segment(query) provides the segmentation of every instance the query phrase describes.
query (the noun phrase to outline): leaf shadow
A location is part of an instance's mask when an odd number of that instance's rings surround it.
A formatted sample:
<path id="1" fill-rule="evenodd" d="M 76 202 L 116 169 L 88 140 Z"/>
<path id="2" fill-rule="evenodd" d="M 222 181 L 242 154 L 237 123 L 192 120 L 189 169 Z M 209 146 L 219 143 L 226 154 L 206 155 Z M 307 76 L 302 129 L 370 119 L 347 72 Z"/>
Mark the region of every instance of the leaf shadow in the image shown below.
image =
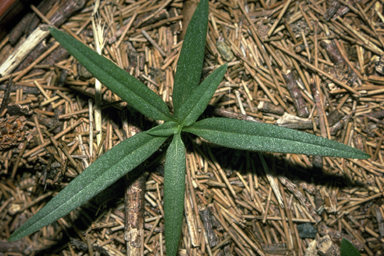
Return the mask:
<path id="1" fill-rule="evenodd" d="M 351 188 L 367 188 L 366 184 L 360 181 L 351 179 L 348 175 L 332 172 L 330 166 L 326 164 L 323 168 L 314 166 L 308 167 L 293 162 L 286 159 L 286 154 L 264 152 L 260 152 L 267 164 L 269 171 L 276 177 L 283 176 L 296 183 L 304 182 L 315 186 L 336 187 L 340 189 Z M 266 173 L 257 152 L 219 147 L 209 142 L 202 142 L 202 147 L 209 147 L 221 167 L 227 175 L 227 178 L 232 178 L 236 176 L 234 172 L 236 171 L 243 175 L 256 173 L 259 179 L 263 179 L 269 185 L 266 175 Z M 313 156 L 307 157 L 312 160 Z"/>

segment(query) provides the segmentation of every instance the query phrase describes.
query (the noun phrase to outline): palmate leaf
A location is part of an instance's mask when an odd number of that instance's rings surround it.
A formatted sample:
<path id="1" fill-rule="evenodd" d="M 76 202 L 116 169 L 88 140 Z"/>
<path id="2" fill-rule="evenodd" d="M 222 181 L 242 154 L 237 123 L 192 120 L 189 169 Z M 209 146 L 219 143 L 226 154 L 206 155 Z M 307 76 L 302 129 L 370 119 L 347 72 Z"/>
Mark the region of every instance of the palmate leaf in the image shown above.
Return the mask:
<path id="1" fill-rule="evenodd" d="M 185 147 L 181 139 L 180 133 L 175 134 L 172 142 L 167 150 L 164 173 L 164 209 L 165 231 L 165 238 L 167 255 L 176 255 L 180 238 L 182 225 L 184 205 L 185 179 L 186 162 Z"/>
<path id="2" fill-rule="evenodd" d="M 208 0 L 201 0 L 196 9 L 189 23 L 184 39 L 177 66 L 177 69 L 174 80 L 174 86 L 172 96 L 174 110 L 174 114 L 177 118 L 181 106 L 190 94 L 200 83 L 201 72 L 203 65 L 206 38 L 208 22 Z"/>
<path id="3" fill-rule="evenodd" d="M 268 124 L 240 120 L 223 118 L 207 118 L 188 127 L 184 127 L 183 131 L 189 132 L 194 134 L 214 143 L 231 148 L 248 150 L 303 154 L 310 155 L 316 155 L 349 158 L 365 159 L 371 157 L 367 154 L 359 150 L 340 143 L 310 134 L 290 129 L 280 127 Z"/>
<path id="4" fill-rule="evenodd" d="M 158 137 L 150 136 L 144 132 L 136 135 L 120 143 L 108 151 L 71 182 L 57 195 L 51 200 L 38 212 L 20 228 L 10 236 L 9 241 L 14 241 L 30 234 L 51 223 L 64 216 L 90 199 L 101 191 L 106 188 L 125 174 L 132 170 L 155 152 L 168 137 Z"/>
<path id="5" fill-rule="evenodd" d="M 205 110 L 218 86 L 222 80 L 225 73 L 227 69 L 227 64 L 224 64 L 214 71 L 197 87 L 183 104 L 180 109 L 179 113 L 178 118 L 180 125 L 184 126 L 188 126 L 195 122 L 198 118 Z"/>
<path id="6" fill-rule="evenodd" d="M 51 27 L 50 32 L 55 39 L 89 71 L 93 75 L 104 84 L 112 91 L 137 110 L 143 114 L 155 120 L 164 120 L 169 121 L 174 119 L 170 113 L 167 106 L 158 95 L 127 72 L 117 66 L 109 60 L 102 56 L 74 38 L 61 31 Z"/>

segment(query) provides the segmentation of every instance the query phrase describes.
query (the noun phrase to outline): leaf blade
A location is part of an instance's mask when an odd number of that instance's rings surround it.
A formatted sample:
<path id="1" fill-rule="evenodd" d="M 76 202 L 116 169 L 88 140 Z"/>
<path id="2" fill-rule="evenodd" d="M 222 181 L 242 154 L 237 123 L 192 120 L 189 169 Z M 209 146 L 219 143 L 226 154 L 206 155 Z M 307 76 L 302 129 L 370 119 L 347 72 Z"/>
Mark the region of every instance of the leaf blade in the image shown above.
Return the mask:
<path id="1" fill-rule="evenodd" d="M 365 159 L 370 156 L 364 152 L 337 142 L 326 139 L 310 134 L 267 124 L 247 121 L 223 118 L 207 118 L 188 127 L 184 127 L 183 131 L 189 132 L 206 139 L 214 143 L 224 146 L 232 148 L 248 150 L 277 152 L 282 153 L 290 153 L 339 157 Z"/>
<path id="2" fill-rule="evenodd" d="M 85 202 L 90 199 L 99 192 L 107 187 L 119 178 L 136 167 L 156 151 L 167 138 L 165 137 L 154 137 L 142 132 L 120 143 L 108 151 L 84 171 L 77 177 L 57 195 L 52 199 L 38 212 L 21 227 L 10 236 L 9 240 L 14 241 L 19 239 L 32 233 L 62 217 Z"/>
<path id="3" fill-rule="evenodd" d="M 168 137 L 176 133 L 178 129 L 178 125 L 176 122 L 170 121 L 154 127 L 151 129 L 147 131 L 147 134 L 155 136 L 164 136 Z"/>
<path id="4" fill-rule="evenodd" d="M 180 121 L 180 125 L 184 126 L 188 126 L 195 122 L 198 118 L 204 111 L 209 103 L 212 97 L 218 86 L 222 80 L 225 73 L 227 69 L 227 64 L 224 64 L 215 70 L 197 87 L 183 104 L 180 108 L 178 119 L 182 121 Z"/>
<path id="5" fill-rule="evenodd" d="M 203 65 L 205 46 L 208 22 L 208 0 L 201 0 L 196 9 L 191 19 L 187 29 L 177 66 L 177 69 L 174 80 L 174 85 L 172 97 L 174 109 L 174 116 L 178 116 L 179 109 L 183 104 L 190 92 L 196 88 L 200 82 L 201 72 Z"/>
<path id="6" fill-rule="evenodd" d="M 164 209 L 165 231 L 165 238 L 167 255 L 173 256 L 177 254 L 178 245 L 181 233 L 183 215 L 184 205 L 185 183 L 185 173 L 186 165 L 185 148 L 181 138 L 180 133 L 175 134 L 172 142 L 167 151 L 165 164 L 164 183 Z"/>
<path id="7" fill-rule="evenodd" d="M 360 252 L 357 249 L 350 241 L 344 238 L 342 238 L 340 249 L 340 252 L 341 256 L 361 256 Z"/>
<path id="8" fill-rule="evenodd" d="M 166 105 L 159 96 L 127 72 L 123 70 L 109 60 L 102 56 L 74 38 L 61 31 L 51 27 L 50 31 L 53 37 L 91 73 L 106 86 L 138 111 L 151 118 L 157 120 L 164 120 L 169 121 L 174 119 L 170 114 Z"/>

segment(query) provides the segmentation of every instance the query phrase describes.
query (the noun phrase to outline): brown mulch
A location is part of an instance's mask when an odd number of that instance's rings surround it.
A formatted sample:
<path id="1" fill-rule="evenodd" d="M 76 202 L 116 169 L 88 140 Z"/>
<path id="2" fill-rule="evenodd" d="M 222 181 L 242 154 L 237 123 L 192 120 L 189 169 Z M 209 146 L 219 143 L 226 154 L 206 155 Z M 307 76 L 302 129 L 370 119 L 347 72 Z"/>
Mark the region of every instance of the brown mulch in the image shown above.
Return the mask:
<path id="1" fill-rule="evenodd" d="M 372 0 L 334 1 L 234 1 L 221 0 L 211 2 L 203 78 L 220 65 L 228 62 L 228 70 L 204 116 L 220 116 L 274 124 L 315 134 L 355 147 L 370 154 L 370 160 L 360 160 L 287 154 L 249 152 L 218 147 L 199 138 L 191 137 L 187 141 L 187 172 L 183 232 L 179 247 L 181 255 L 338 255 L 341 238 L 349 239 L 364 255 L 382 255 L 384 247 L 383 193 L 384 179 L 383 141 L 384 63 L 384 11 L 382 2 Z M 165 148 L 161 148 L 153 157 L 137 168 L 135 175 L 123 178 L 75 211 L 20 241 L 7 242 L 7 238 L 100 155 L 128 137 L 153 126 L 154 122 L 134 110 L 103 86 L 101 107 L 102 119 L 101 131 L 95 128 L 95 81 L 82 66 L 42 30 L 43 38 L 32 47 L 31 52 L 20 65 L 10 68 L 6 61 L 10 54 L 20 52 L 29 33 L 35 32 L 40 21 L 52 23 L 95 49 L 91 18 L 95 1 L 89 1 L 77 8 L 82 1 L 45 1 L 27 15 L 20 32 L 17 26 L 0 39 L 0 87 L 0 255 L 165 255 L 163 211 L 163 165 Z M 104 26 L 105 45 L 102 54 L 143 82 L 171 106 L 173 78 L 186 27 L 196 5 L 194 1 L 127 1 L 101 1 L 98 16 Z M 143 217 L 143 230 L 130 222 L 133 218 L 140 222 Z M 125 210 L 133 215 L 125 220 Z M 145 188 L 145 193 L 134 192 Z"/>

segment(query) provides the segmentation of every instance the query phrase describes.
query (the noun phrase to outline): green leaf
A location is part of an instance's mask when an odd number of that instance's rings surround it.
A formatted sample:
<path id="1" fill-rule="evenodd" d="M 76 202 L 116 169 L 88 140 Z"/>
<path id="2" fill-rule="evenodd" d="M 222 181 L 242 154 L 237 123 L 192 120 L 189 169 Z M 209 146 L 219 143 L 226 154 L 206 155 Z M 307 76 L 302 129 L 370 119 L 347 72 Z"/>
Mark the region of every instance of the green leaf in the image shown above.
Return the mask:
<path id="1" fill-rule="evenodd" d="M 341 256 L 360 256 L 361 254 L 359 252 L 353 245 L 350 241 L 344 238 L 343 238 L 341 242 L 340 250 Z"/>
<path id="2" fill-rule="evenodd" d="M 166 251 L 168 255 L 173 256 L 177 255 L 177 251 L 181 233 L 184 204 L 185 180 L 186 160 L 185 151 L 185 147 L 181 139 L 180 133 L 175 134 L 172 142 L 167 151 L 165 163 L 164 178 L 164 209 L 165 231 Z"/>
<path id="3" fill-rule="evenodd" d="M 179 110 L 190 93 L 199 85 L 203 64 L 205 49 L 206 38 L 208 22 L 208 0 L 201 0 L 196 9 L 191 19 L 186 32 L 183 43 L 177 66 L 177 69 L 174 80 L 174 85 L 172 97 L 174 109 L 174 114 L 177 118 Z"/>
<path id="4" fill-rule="evenodd" d="M 167 138 L 165 137 L 154 137 L 142 132 L 120 143 L 108 151 L 77 177 L 57 195 L 51 200 L 38 212 L 21 227 L 10 236 L 9 240 L 14 241 L 30 234 L 51 223 L 64 216 L 90 199 L 94 196 L 140 164 L 155 152 Z"/>
<path id="5" fill-rule="evenodd" d="M 204 112 L 218 86 L 222 80 L 225 73 L 227 69 L 227 64 L 224 64 L 214 71 L 197 87 L 183 104 L 180 108 L 178 116 L 179 123 L 183 126 L 188 126 L 195 122 L 200 115 Z"/>
<path id="6" fill-rule="evenodd" d="M 151 129 L 147 131 L 147 134 L 155 136 L 164 136 L 168 137 L 178 132 L 178 128 L 179 126 L 176 122 L 170 121 L 154 127 Z"/>
<path id="7" fill-rule="evenodd" d="M 188 127 L 184 127 L 183 131 L 189 132 L 199 136 L 207 140 L 220 145 L 232 148 L 248 150 L 263 151 L 312 155 L 330 156 L 337 157 L 365 159 L 371 157 L 364 152 L 337 142 L 322 138 L 311 134 L 267 124 L 233 119 L 221 118 L 209 118 L 198 122 Z"/>
<path id="8" fill-rule="evenodd" d="M 112 91 L 141 113 L 155 120 L 164 120 L 169 121 L 174 119 L 170 113 L 167 106 L 158 95 L 127 72 L 120 68 L 109 60 L 94 51 L 79 41 L 63 32 L 51 27 L 50 32 L 55 39 L 89 71 L 93 75 Z"/>

